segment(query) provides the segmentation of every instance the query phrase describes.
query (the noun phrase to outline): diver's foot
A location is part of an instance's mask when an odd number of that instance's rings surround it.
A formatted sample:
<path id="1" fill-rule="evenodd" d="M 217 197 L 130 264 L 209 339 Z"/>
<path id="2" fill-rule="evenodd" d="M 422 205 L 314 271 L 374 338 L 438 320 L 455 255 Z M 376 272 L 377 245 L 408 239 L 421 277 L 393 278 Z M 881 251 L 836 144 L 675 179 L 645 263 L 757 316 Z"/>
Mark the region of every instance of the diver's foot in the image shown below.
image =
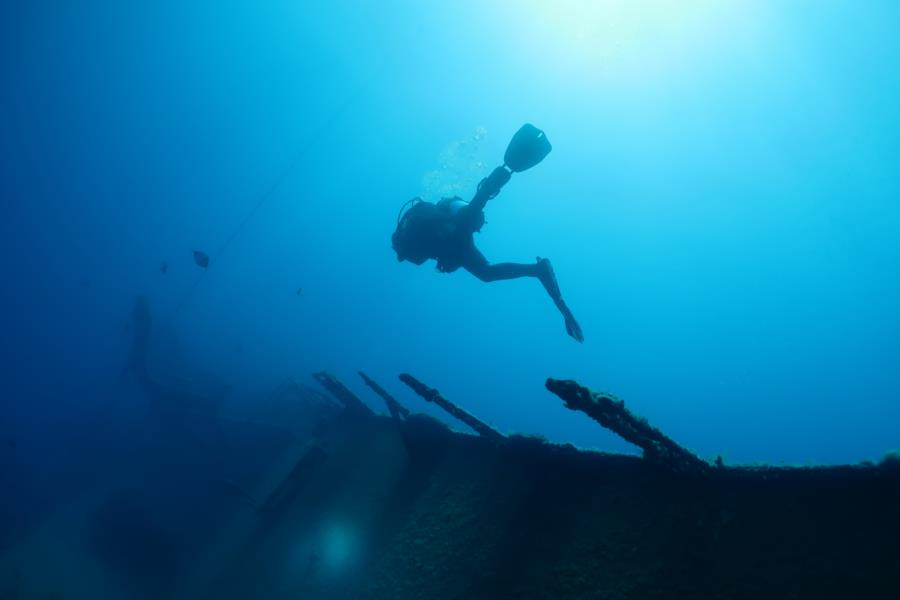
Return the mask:
<path id="1" fill-rule="evenodd" d="M 563 300 L 561 298 L 557 305 L 564 318 L 566 321 L 566 331 L 574 340 L 580 344 L 584 342 L 584 334 L 581 330 L 581 325 L 575 320 L 575 316 Z"/>
<path id="2" fill-rule="evenodd" d="M 565 323 L 567 334 L 580 343 L 584 343 L 584 336 L 581 327 L 572 314 L 567 308 L 564 312 Z"/>
<path id="3" fill-rule="evenodd" d="M 537 257 L 538 277 L 548 293 L 555 301 L 561 298 L 561 292 L 552 265 L 549 260 L 545 258 Z"/>

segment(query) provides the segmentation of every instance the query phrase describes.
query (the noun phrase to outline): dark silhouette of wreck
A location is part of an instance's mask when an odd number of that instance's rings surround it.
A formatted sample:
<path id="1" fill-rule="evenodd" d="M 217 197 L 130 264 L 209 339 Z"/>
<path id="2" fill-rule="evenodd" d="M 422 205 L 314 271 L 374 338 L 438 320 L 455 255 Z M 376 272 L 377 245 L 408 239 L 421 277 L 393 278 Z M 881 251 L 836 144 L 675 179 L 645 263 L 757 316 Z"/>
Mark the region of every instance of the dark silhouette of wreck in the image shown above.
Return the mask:
<path id="1" fill-rule="evenodd" d="M 900 598 L 900 464 L 890 457 L 879 464 L 812 467 L 734 467 L 703 461 L 633 413 L 619 400 L 570 381 L 548 379 L 546 387 L 570 409 L 582 412 L 644 451 L 642 457 L 583 451 L 537 438 L 501 434 L 408 373 L 399 378 L 416 393 L 469 426 L 478 435 L 458 434 L 433 418 L 415 413 L 365 373 L 362 382 L 385 402 L 389 415 L 380 415 L 334 375 L 323 372 L 313 375 L 327 394 L 290 380 L 269 398 L 291 406 L 306 418 L 305 425 L 286 434 L 287 420 L 229 422 L 231 451 L 253 454 L 255 463 L 236 478 L 221 470 L 219 491 L 198 496 L 201 509 L 215 514 L 215 524 L 194 535 L 195 553 L 183 552 L 178 567 L 162 560 L 179 578 L 156 595 L 177 598 L 582 598 L 586 599 L 663 598 Z M 139 378 L 149 393 L 171 400 L 178 393 L 158 386 L 145 372 Z M 150 332 L 137 326 L 133 356 L 142 361 Z M 257 430 L 254 441 L 235 447 L 242 428 Z M 140 304 L 135 314 L 149 323 L 149 308 Z M 266 445 L 267 435 L 282 441 Z"/>

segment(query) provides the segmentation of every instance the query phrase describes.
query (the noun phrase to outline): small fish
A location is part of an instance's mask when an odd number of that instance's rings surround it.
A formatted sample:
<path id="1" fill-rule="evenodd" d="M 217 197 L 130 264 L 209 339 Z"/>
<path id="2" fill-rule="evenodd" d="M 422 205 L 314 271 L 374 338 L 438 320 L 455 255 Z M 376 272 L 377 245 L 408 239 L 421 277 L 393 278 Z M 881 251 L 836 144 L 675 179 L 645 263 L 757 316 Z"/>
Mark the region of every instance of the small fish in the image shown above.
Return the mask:
<path id="1" fill-rule="evenodd" d="M 300 296 L 302 294 L 303 290 L 303 288 L 301 287 L 297 289 L 296 294 L 298 296 Z"/>
<path id="2" fill-rule="evenodd" d="M 166 261 L 162 262 L 160 268 L 160 272 L 164 274 L 167 273 L 168 267 L 168 265 Z"/>
<path id="3" fill-rule="evenodd" d="M 205 253 L 198 250 L 193 250 L 193 256 L 194 260 L 197 265 L 204 269 L 208 267 L 210 260 L 209 256 Z"/>

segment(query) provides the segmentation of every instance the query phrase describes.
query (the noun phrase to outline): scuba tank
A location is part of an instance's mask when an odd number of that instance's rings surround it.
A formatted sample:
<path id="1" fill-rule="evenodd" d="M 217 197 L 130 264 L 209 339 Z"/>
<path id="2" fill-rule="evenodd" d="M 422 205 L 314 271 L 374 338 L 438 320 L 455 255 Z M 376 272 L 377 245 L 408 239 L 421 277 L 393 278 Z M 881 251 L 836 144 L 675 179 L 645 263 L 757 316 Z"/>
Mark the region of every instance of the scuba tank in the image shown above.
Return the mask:
<path id="1" fill-rule="evenodd" d="M 415 264 L 420 265 L 430 258 L 428 250 L 428 239 L 429 229 L 426 225 L 429 221 L 433 220 L 436 206 L 417 197 L 408 201 L 402 206 L 398 215 L 396 228 L 392 236 L 392 248 L 396 252 L 398 261 L 407 260 Z"/>
<path id="2" fill-rule="evenodd" d="M 396 253 L 398 261 L 406 260 L 420 265 L 430 258 L 436 258 L 446 239 L 454 233 L 461 224 L 465 223 L 464 227 L 471 227 L 477 231 L 483 223 L 483 215 L 480 211 L 476 214 L 481 216 L 480 223 L 476 215 L 473 222 L 461 216 L 461 212 L 469 203 L 458 197 L 444 198 L 436 204 L 415 198 L 404 204 L 398 216 L 397 226 L 392 236 L 392 247 Z"/>

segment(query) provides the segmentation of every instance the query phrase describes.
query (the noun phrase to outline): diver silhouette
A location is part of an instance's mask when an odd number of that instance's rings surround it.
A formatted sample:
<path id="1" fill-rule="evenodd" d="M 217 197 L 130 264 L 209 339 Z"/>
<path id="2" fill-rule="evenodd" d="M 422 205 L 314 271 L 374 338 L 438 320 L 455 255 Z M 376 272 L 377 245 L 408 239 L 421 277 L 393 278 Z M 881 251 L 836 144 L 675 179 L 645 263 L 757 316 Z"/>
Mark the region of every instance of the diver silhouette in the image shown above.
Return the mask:
<path id="1" fill-rule="evenodd" d="M 541 162 L 552 148 L 544 132 L 527 123 L 513 136 L 504 156 L 504 164 L 496 168 L 479 183 L 474 197 L 469 203 L 459 197 L 445 198 L 434 204 L 415 197 L 402 206 L 391 244 L 399 261 L 409 261 L 419 266 L 430 259 L 436 259 L 439 272 L 450 273 L 461 267 L 482 281 L 488 282 L 526 277 L 533 277 L 539 280 L 564 318 L 567 333 L 580 343 L 584 340 L 581 328 L 563 299 L 550 260 L 538 256 L 535 263 L 490 263 L 475 245 L 473 234 L 480 231 L 485 222 L 484 209 L 487 202 L 497 196 L 503 186 L 510 180 L 512 173 L 525 171 Z"/>

